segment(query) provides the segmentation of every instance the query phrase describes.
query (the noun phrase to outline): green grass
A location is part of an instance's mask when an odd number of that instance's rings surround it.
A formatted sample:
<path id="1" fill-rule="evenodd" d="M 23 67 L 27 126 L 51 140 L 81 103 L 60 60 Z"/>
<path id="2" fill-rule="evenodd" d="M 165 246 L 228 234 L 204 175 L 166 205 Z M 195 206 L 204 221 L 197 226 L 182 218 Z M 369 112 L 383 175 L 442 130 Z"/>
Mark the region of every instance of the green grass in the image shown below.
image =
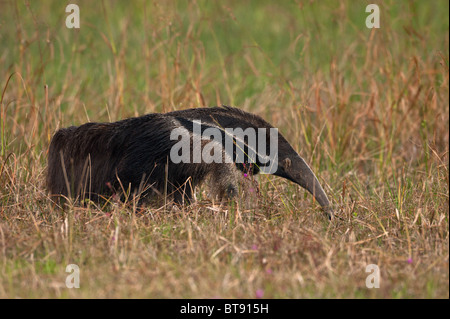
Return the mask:
<path id="1" fill-rule="evenodd" d="M 0 297 L 63 298 L 133 297 L 168 298 L 254 298 L 258 289 L 263 289 L 265 298 L 449 298 L 449 192 L 448 163 L 449 127 L 449 1 L 377 1 L 381 11 L 381 29 L 370 30 L 365 27 L 366 5 L 374 1 L 305 1 L 279 2 L 257 0 L 244 2 L 124 1 L 80 1 L 81 29 L 66 29 L 65 1 L 3 1 L 0 12 L 0 124 Z M 58 128 L 93 121 L 111 121 L 142 114 L 221 104 L 234 105 L 262 116 L 280 130 L 315 171 L 337 209 L 340 218 L 329 223 L 309 194 L 284 179 L 262 176 L 258 179 L 260 194 L 247 192 L 231 206 L 214 207 L 203 188 L 197 191 L 198 202 L 180 212 L 153 206 L 138 214 L 133 213 L 132 201 L 103 207 L 55 206 L 48 197 L 44 184 L 47 150 L 51 137 Z M 380 289 L 368 289 L 365 285 L 367 264 L 378 264 L 381 272 Z M 65 284 L 67 264 L 78 264 L 81 276 L 80 289 L 67 289 Z"/>

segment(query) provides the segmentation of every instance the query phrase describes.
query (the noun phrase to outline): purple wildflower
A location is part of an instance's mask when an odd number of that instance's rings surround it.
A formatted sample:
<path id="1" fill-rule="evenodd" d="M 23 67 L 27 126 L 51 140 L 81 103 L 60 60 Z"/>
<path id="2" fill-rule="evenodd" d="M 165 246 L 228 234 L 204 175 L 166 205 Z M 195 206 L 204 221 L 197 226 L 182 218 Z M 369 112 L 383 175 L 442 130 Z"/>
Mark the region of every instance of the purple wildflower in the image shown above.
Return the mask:
<path id="1" fill-rule="evenodd" d="M 261 299 L 263 297 L 264 293 L 263 289 L 257 289 L 255 294 L 256 298 Z"/>

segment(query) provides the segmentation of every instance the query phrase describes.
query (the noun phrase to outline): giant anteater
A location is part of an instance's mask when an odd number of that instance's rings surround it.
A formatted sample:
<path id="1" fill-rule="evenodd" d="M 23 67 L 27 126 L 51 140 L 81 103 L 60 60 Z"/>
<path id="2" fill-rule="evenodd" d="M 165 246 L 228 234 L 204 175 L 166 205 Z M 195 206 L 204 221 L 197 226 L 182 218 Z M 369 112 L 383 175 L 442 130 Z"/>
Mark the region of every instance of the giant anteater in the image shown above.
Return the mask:
<path id="1" fill-rule="evenodd" d="M 189 109 L 161 114 L 155 113 L 111 123 L 89 123 L 76 127 L 74 126 L 58 130 L 52 139 L 49 150 L 48 159 L 47 186 L 51 194 L 80 198 L 88 197 L 92 199 L 119 193 L 140 193 L 142 200 L 155 193 L 172 195 L 176 203 L 191 200 L 194 188 L 210 176 L 217 190 L 216 194 L 219 198 L 235 196 L 240 172 L 251 168 L 251 173 L 257 173 L 269 162 L 272 168 L 271 174 L 285 178 L 300 185 L 311 193 L 331 219 L 333 213 L 328 198 L 313 172 L 280 133 L 275 136 L 276 156 L 265 162 L 261 161 L 258 152 L 268 154 L 272 136 L 268 134 L 262 135 L 261 129 L 275 129 L 260 117 L 232 107 L 224 106 L 218 107 Z M 172 155 L 181 155 L 173 149 L 183 139 L 181 134 L 175 139 L 173 135 L 177 128 L 181 132 L 187 132 L 189 139 L 187 149 L 189 153 L 186 161 L 174 161 Z M 219 161 L 194 160 L 195 156 L 199 155 L 209 142 L 214 142 L 214 146 L 220 145 Z M 228 128 L 249 132 L 249 128 L 256 132 L 256 141 L 245 135 L 241 138 L 226 133 Z M 211 139 L 206 130 L 214 128 L 221 136 Z M 232 141 L 232 149 L 225 147 L 227 139 Z M 265 146 L 266 150 L 257 149 L 254 143 Z M 197 144 L 193 141 L 201 133 Z"/>

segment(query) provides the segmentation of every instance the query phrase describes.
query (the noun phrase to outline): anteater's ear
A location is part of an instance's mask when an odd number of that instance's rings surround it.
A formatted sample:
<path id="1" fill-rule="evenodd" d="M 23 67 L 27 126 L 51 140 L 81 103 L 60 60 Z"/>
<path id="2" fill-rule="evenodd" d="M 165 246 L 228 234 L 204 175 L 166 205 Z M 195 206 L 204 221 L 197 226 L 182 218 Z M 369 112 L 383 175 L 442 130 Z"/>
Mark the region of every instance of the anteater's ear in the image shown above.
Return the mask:
<path id="1" fill-rule="evenodd" d="M 284 170 L 285 169 L 289 169 L 292 163 L 290 158 L 285 158 L 283 161 Z"/>

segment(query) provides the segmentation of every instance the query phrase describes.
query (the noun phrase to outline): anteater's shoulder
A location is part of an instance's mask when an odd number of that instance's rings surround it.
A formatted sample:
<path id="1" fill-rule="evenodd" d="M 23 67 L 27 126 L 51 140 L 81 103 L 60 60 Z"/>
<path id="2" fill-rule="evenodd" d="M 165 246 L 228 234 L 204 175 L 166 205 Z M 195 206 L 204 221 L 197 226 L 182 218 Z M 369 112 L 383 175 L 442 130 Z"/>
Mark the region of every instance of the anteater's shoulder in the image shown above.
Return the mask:
<path id="1" fill-rule="evenodd" d="M 250 113 L 238 108 L 224 105 L 223 105 L 218 109 L 223 109 L 224 111 L 234 115 L 235 116 L 239 118 L 245 119 L 253 124 L 258 127 L 272 127 L 272 125 L 266 121 L 260 116 L 252 113 Z"/>
<path id="2" fill-rule="evenodd" d="M 228 124 L 234 124 L 235 127 L 242 126 L 248 127 L 249 126 L 263 128 L 271 128 L 272 126 L 266 121 L 261 117 L 255 114 L 250 113 L 238 108 L 224 105 L 220 106 L 201 108 L 195 108 L 189 109 L 170 112 L 165 114 L 168 116 L 171 116 L 175 118 L 183 118 L 193 120 L 197 119 L 202 120 L 217 119 L 221 119 Z"/>

